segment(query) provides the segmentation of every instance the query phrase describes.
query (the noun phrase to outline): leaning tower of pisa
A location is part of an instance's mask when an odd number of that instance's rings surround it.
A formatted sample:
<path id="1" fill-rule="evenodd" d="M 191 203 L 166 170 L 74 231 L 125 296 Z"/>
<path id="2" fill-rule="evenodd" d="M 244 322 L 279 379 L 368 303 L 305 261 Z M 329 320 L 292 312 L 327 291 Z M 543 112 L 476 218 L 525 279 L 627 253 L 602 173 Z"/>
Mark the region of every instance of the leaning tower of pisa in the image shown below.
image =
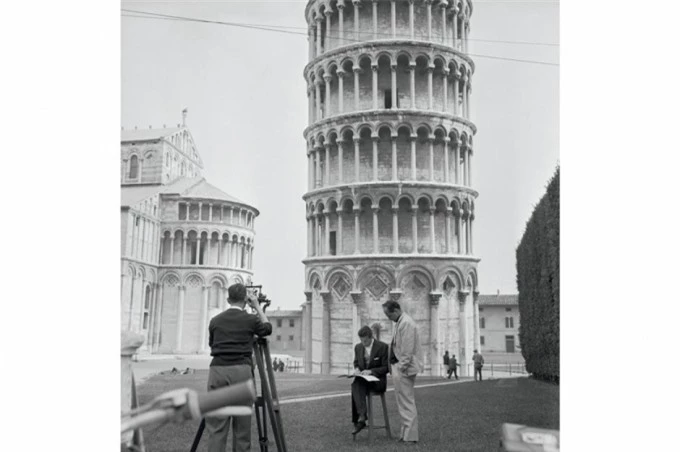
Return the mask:
<path id="1" fill-rule="evenodd" d="M 393 298 L 417 322 L 424 351 L 425 375 L 441 375 L 444 350 L 457 355 L 465 376 L 475 347 L 479 348 L 476 259 L 472 244 L 476 193 L 472 183 L 473 136 L 477 129 L 470 119 L 470 95 L 474 63 L 467 55 L 472 0 L 309 0 L 305 10 L 309 33 L 309 61 L 303 72 L 308 85 L 309 123 L 305 131 L 309 171 L 308 190 L 305 196 L 308 239 L 305 272 L 306 371 L 318 373 L 336 373 L 350 370 L 359 327 L 369 324 L 382 341 L 390 343 L 394 326 L 383 314 L 381 303 Z"/>

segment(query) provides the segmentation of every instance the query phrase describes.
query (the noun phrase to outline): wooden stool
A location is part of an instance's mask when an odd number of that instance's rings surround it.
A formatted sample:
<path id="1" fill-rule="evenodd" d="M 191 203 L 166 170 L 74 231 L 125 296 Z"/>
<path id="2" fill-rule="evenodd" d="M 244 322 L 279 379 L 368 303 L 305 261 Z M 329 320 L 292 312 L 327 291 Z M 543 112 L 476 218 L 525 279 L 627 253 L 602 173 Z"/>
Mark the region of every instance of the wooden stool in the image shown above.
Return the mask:
<path id="1" fill-rule="evenodd" d="M 368 436 L 368 440 L 371 441 L 373 429 L 385 429 L 387 433 L 387 438 L 391 438 L 391 432 L 385 399 L 385 392 L 377 393 L 369 390 L 367 398 Z M 375 396 L 381 397 L 380 398 L 382 405 L 383 414 L 385 425 L 380 426 L 374 425 L 373 407 L 372 398 Z M 353 439 L 356 440 L 356 435 L 353 435 Z"/>

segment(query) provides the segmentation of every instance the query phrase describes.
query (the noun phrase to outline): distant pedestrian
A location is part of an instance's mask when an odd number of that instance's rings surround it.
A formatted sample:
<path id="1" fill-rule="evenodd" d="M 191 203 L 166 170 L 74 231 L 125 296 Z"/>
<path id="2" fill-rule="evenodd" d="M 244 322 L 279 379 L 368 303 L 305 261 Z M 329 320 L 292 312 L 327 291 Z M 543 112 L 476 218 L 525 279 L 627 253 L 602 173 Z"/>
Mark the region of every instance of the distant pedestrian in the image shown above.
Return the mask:
<path id="1" fill-rule="evenodd" d="M 455 377 L 456 380 L 458 380 L 457 369 L 460 365 L 461 364 L 458 364 L 456 359 L 455 354 L 450 356 L 449 365 L 447 378 L 450 380 L 452 372 Z"/>
<path id="2" fill-rule="evenodd" d="M 279 366 L 280 372 L 284 372 L 285 368 L 285 364 L 282 359 L 281 361 L 280 359 Z"/>
<path id="3" fill-rule="evenodd" d="M 445 371 L 445 372 L 449 372 L 449 362 L 450 360 L 448 349 L 443 356 L 443 363 Z M 450 377 L 450 373 L 449 373 L 449 377 Z"/>
<path id="4" fill-rule="evenodd" d="M 274 358 L 273 362 L 272 363 L 273 370 L 274 372 L 278 371 L 278 368 L 279 364 L 277 358 Z"/>
<path id="5" fill-rule="evenodd" d="M 479 353 L 477 349 L 475 349 L 474 352 L 472 359 L 474 363 L 474 373 L 475 381 L 477 381 L 477 377 L 479 374 L 479 381 L 482 381 L 482 369 L 484 362 L 483 356 Z"/>

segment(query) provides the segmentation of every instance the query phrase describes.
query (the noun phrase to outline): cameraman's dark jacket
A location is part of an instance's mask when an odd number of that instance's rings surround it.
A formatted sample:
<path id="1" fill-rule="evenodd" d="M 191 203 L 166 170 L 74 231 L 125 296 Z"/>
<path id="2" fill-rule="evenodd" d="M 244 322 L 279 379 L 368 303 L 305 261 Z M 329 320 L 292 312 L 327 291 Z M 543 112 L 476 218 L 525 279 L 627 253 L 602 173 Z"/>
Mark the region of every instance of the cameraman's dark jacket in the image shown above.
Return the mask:
<path id="1" fill-rule="evenodd" d="M 209 326 L 209 344 L 213 358 L 210 366 L 225 366 L 243 364 L 252 365 L 252 358 L 254 335 L 262 337 L 270 335 L 272 331 L 271 323 L 263 323 L 257 315 L 250 314 L 238 308 L 230 308 L 211 319 Z"/>

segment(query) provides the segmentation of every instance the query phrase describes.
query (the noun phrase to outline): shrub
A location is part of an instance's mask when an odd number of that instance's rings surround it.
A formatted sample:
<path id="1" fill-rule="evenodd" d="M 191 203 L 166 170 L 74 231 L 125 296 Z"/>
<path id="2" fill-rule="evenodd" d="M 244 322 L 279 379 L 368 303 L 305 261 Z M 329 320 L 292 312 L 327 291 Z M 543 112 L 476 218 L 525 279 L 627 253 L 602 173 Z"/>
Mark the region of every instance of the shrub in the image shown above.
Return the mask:
<path id="1" fill-rule="evenodd" d="M 522 355 L 525 359 L 527 372 L 540 379 L 559 382 L 559 374 L 559 227 L 560 213 L 559 166 L 547 187 L 547 191 L 537 205 L 527 223 L 526 228 L 516 252 L 517 281 L 520 318 L 519 337 Z"/>

